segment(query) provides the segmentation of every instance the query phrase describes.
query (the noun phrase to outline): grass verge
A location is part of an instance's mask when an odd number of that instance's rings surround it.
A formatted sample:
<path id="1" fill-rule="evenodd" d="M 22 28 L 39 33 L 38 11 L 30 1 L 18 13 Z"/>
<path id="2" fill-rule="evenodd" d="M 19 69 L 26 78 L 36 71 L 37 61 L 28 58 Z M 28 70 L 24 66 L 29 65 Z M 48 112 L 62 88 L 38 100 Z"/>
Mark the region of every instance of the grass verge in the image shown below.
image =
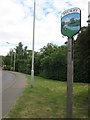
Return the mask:
<path id="1" fill-rule="evenodd" d="M 17 102 L 16 104 L 10 112 L 9 111 L 8 117 L 11 118 L 65 118 L 66 114 L 66 86 L 66 82 L 62 82 L 58 81 L 45 79 L 41 77 L 35 77 L 35 84 L 34 88 L 31 88 L 30 85 L 30 76 L 27 75 L 27 84 L 23 93 L 23 94 Z M 74 83 L 74 88 L 73 86 L 74 91 L 73 94 L 74 92 L 73 111 L 73 117 L 76 118 L 87 118 L 88 116 L 88 86 L 87 84 L 79 83 Z"/>

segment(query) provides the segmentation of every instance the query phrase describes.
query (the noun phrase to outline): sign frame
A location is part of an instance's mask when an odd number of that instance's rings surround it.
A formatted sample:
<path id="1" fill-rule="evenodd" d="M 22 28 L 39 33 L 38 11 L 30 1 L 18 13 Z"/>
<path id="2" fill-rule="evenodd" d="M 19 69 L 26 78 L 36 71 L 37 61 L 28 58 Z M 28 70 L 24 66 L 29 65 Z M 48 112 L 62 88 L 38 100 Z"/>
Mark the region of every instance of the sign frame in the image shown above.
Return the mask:
<path id="1" fill-rule="evenodd" d="M 61 32 L 63 35 L 69 37 L 67 38 L 71 38 L 78 33 L 79 33 L 79 32 L 81 29 L 81 12 L 80 8 L 76 7 L 69 9 L 65 11 L 61 14 Z"/>

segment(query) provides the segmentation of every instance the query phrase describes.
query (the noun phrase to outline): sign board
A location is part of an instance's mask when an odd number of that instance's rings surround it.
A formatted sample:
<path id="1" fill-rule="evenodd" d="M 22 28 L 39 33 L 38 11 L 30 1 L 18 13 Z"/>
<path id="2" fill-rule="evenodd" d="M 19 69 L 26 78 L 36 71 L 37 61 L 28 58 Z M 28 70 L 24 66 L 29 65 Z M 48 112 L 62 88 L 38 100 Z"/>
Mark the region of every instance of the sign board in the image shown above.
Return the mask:
<path id="1" fill-rule="evenodd" d="M 61 32 L 63 35 L 68 37 L 71 38 L 80 31 L 81 27 L 81 10 L 79 8 L 75 7 L 76 8 L 72 8 L 65 11 L 61 14 Z"/>

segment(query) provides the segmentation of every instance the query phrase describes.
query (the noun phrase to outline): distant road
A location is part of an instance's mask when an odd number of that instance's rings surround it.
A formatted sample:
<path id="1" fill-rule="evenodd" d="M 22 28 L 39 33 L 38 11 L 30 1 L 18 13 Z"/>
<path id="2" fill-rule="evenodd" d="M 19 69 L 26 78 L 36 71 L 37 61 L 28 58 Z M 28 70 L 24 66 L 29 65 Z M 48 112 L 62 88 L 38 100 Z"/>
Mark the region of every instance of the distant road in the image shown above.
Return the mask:
<path id="1" fill-rule="evenodd" d="M 26 83 L 25 78 L 25 76 L 23 74 L 14 72 L 6 71 L 2 71 L 2 117 L 4 118 L 9 111 L 10 111 L 11 107 L 15 104 L 17 99 L 22 95 L 23 88 L 24 88 Z"/>

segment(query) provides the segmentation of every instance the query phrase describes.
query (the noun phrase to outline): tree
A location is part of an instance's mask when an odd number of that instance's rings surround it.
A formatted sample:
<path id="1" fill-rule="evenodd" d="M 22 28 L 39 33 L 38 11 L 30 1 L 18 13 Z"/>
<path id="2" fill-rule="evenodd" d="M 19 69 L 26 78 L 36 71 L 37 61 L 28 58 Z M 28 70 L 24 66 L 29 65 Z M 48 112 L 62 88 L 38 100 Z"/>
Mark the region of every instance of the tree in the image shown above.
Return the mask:
<path id="1" fill-rule="evenodd" d="M 74 61 L 75 65 L 74 67 L 75 69 L 75 81 L 82 82 L 88 82 L 89 81 L 88 76 L 88 68 L 90 57 L 90 50 L 88 46 L 90 41 L 90 33 L 89 35 L 90 31 L 90 26 L 86 27 L 84 27 L 82 28 L 80 33 L 79 34 L 75 43 L 75 63 Z"/>
<path id="2" fill-rule="evenodd" d="M 57 47 L 58 46 L 51 44 L 53 43 L 48 43 L 46 47 L 45 45 L 44 47 L 40 49 L 40 53 L 41 53 L 43 57 L 47 55 L 49 55 L 55 51 Z"/>
<path id="3" fill-rule="evenodd" d="M 4 66 L 5 71 L 6 70 L 10 70 L 11 68 L 11 57 L 12 56 L 8 55 L 4 57 L 3 56 Z"/>
<path id="4" fill-rule="evenodd" d="M 34 54 L 35 58 L 34 65 L 35 72 L 34 70 L 35 74 L 35 75 L 39 75 L 40 73 L 40 67 L 41 55 L 39 52 L 35 52 L 35 56 Z"/>
<path id="5" fill-rule="evenodd" d="M 47 46 L 42 49 L 43 53 L 42 51 L 43 58 L 41 60 L 40 75 L 47 78 L 59 80 L 66 80 L 66 46 L 63 46 L 59 47 L 55 45 L 51 44 L 47 44 Z"/>
<path id="6" fill-rule="evenodd" d="M 28 50 L 26 45 L 24 48 L 23 45 L 21 42 L 18 44 L 18 47 L 17 45 L 15 49 L 16 53 L 16 71 L 26 73 L 30 73 L 31 69 L 31 50 Z"/>
<path id="7" fill-rule="evenodd" d="M 71 22 L 72 24 L 76 22 L 75 21 L 74 18 L 71 18 L 70 20 L 70 24 Z"/>

